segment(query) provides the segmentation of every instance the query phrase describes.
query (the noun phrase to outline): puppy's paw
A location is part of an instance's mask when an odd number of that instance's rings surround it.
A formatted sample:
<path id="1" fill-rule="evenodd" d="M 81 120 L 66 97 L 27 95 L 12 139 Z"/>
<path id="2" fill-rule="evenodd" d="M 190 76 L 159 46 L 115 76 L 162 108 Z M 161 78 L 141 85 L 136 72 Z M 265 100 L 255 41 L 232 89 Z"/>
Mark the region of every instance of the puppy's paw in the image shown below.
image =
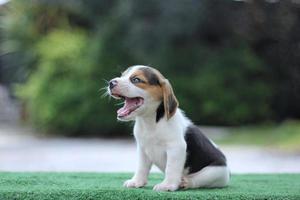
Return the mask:
<path id="1" fill-rule="evenodd" d="M 145 186 L 147 183 L 147 181 L 132 179 L 125 181 L 123 185 L 124 187 L 129 188 L 139 188 Z"/>
<path id="2" fill-rule="evenodd" d="M 162 182 L 163 183 L 160 183 L 154 186 L 153 190 L 158 191 L 176 191 L 179 187 L 179 185 L 177 184 L 170 184 Z"/>
<path id="3" fill-rule="evenodd" d="M 184 177 L 182 179 L 179 187 L 183 189 L 186 189 L 190 187 L 190 184 L 188 178 Z"/>

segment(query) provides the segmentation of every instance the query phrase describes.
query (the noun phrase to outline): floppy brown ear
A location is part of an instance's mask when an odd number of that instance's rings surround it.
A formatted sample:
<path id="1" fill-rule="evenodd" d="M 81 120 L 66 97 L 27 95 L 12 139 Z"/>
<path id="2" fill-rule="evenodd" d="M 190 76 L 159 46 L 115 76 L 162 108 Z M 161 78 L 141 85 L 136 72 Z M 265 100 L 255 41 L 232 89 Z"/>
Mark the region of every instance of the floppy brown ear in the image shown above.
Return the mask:
<path id="1" fill-rule="evenodd" d="M 175 95 L 174 94 L 173 90 L 171 85 L 167 79 L 164 79 L 161 83 L 162 90 L 163 94 L 163 99 L 164 109 L 167 116 L 167 119 L 169 119 L 175 114 L 176 110 L 179 105 L 178 101 Z"/>

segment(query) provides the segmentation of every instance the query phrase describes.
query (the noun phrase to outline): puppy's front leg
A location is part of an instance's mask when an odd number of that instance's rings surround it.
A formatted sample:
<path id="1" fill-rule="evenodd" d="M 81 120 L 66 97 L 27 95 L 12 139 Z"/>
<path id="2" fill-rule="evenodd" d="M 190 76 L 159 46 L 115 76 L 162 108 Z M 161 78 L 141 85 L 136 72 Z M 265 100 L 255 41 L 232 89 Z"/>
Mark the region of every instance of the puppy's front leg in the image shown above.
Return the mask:
<path id="1" fill-rule="evenodd" d="M 154 186 L 153 190 L 160 191 L 174 191 L 178 189 L 181 182 L 182 175 L 184 167 L 184 165 L 186 157 L 186 145 L 184 144 L 179 147 L 174 147 L 167 150 L 167 163 L 165 171 L 165 179 L 160 183 Z"/>
<path id="2" fill-rule="evenodd" d="M 136 171 L 132 179 L 130 179 L 124 182 L 124 187 L 131 188 L 137 188 L 145 186 L 147 183 L 148 176 L 152 165 L 152 163 L 149 159 L 148 157 L 140 147 L 138 147 L 138 166 Z"/>

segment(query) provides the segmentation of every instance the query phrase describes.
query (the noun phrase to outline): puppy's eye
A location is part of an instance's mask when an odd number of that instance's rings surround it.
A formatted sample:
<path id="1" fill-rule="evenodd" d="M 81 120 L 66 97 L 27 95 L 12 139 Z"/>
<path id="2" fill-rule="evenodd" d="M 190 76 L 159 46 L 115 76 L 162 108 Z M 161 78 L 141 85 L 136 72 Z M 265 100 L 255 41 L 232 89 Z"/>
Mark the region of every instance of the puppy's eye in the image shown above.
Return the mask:
<path id="1" fill-rule="evenodd" d="M 133 77 L 132 79 L 131 77 L 131 82 L 134 83 L 141 83 L 143 81 L 141 79 L 137 77 Z"/>

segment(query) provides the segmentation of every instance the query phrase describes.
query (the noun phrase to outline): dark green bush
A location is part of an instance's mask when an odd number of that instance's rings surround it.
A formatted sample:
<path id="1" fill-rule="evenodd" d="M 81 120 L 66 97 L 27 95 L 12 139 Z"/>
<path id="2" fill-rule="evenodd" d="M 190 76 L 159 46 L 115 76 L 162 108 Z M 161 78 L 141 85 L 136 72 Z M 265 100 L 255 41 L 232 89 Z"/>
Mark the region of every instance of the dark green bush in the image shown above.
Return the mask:
<path id="1" fill-rule="evenodd" d="M 40 128 L 44 128 L 49 131 L 59 131 L 65 134 L 79 135 L 87 133 L 100 134 L 108 134 L 121 128 L 116 122 L 116 118 L 113 109 L 113 105 L 105 99 L 101 99 L 101 94 L 99 90 L 104 84 L 103 77 L 93 74 L 100 68 L 106 68 L 94 64 L 90 59 L 89 55 L 91 44 L 84 32 L 76 30 L 55 30 L 40 40 L 36 47 L 37 53 L 39 57 L 39 66 L 31 75 L 26 84 L 20 85 L 17 89 L 19 96 L 28 103 L 31 120 Z"/>
<path id="2" fill-rule="evenodd" d="M 177 82 L 175 85 L 180 96 L 178 97 L 182 102 L 182 106 L 193 119 L 198 123 L 228 125 L 235 125 L 256 122 L 260 120 L 267 119 L 271 116 L 271 112 L 269 104 L 271 95 L 272 94 L 270 85 L 267 80 L 267 74 L 263 64 L 247 47 L 241 47 L 234 49 L 221 49 L 217 52 L 207 55 L 205 62 L 199 64 L 199 68 L 191 73 L 191 75 L 180 76 L 179 81 L 175 76 L 173 82 Z"/>
<path id="3" fill-rule="evenodd" d="M 139 64 L 149 65 L 157 68 L 171 80 L 181 106 L 192 120 L 200 124 L 227 125 L 236 125 L 259 122 L 290 117 L 299 117 L 300 113 L 296 95 L 293 91 L 298 89 L 296 85 L 298 78 L 298 49 L 293 45 L 297 38 L 299 20 L 291 3 L 276 3 L 274 7 L 257 2 L 247 3 L 232 1 L 207 0 L 199 1 L 122 1 L 86 0 L 57 1 L 43 0 L 35 1 L 11 0 L 7 6 L 5 14 L 1 18 L 1 22 L 3 42 L 1 48 L 5 53 L 3 60 L 6 66 L 16 72 L 9 79 L 18 81 L 17 94 L 27 105 L 30 118 L 34 125 L 47 131 L 71 135 L 97 134 L 106 135 L 127 133 L 128 126 L 116 122 L 116 102 L 101 98 L 100 88 L 105 87 L 104 79 L 110 80 L 130 65 Z M 279 23 L 284 10 L 291 10 L 287 16 L 288 24 Z M 257 22 L 257 13 L 264 18 Z"/>

